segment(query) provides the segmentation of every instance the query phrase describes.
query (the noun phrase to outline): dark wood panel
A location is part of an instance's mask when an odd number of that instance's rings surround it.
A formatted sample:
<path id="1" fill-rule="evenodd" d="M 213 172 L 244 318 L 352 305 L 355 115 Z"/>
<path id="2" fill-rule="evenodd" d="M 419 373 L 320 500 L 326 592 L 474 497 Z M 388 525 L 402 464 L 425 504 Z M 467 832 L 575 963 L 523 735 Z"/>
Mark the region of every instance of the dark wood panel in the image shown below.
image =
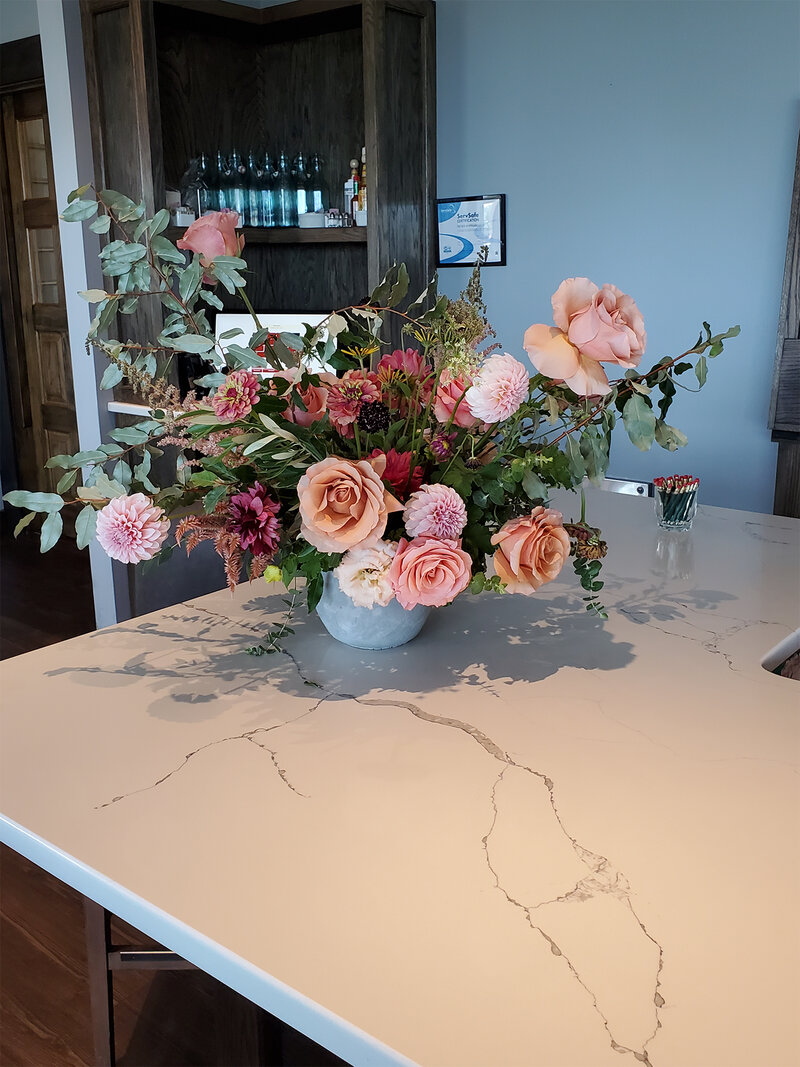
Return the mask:
<path id="1" fill-rule="evenodd" d="M 44 75 L 39 35 L 0 44 L 0 92 L 14 91 L 42 83 Z"/>
<path id="2" fill-rule="evenodd" d="M 778 515 L 796 518 L 800 518 L 800 440 L 779 440 L 778 445 L 778 460 L 773 512 Z"/>
<path id="3" fill-rule="evenodd" d="M 244 227 L 242 231 L 246 240 L 246 245 L 279 244 L 367 244 L 367 227 L 351 227 L 344 228 L 310 228 L 306 229 L 297 227 L 276 228 L 260 228 Z M 181 237 L 185 231 L 179 227 L 170 227 L 164 232 L 173 241 Z"/>
<path id="4" fill-rule="evenodd" d="M 256 27 L 244 34 L 238 21 L 202 14 L 190 17 L 172 6 L 156 4 L 154 10 L 158 51 L 158 72 L 166 181 L 176 186 L 190 159 L 204 151 L 209 152 L 266 148 L 273 153 L 285 150 L 292 159 L 298 152 L 321 154 L 334 206 L 340 206 L 342 186 L 349 173 L 348 164 L 364 143 L 362 50 L 359 27 L 279 41 L 274 34 Z M 236 71 L 227 84 L 223 76 L 209 77 L 209 71 Z"/>
<path id="5" fill-rule="evenodd" d="M 362 302 L 368 294 L 367 279 L 367 252 L 365 244 L 355 245 L 301 245 L 256 246 L 251 249 L 247 260 L 254 273 L 248 282 L 248 291 L 251 301 L 258 310 L 280 312 L 315 311 L 328 311 L 351 303 Z M 240 303 L 231 301 L 231 306 L 242 311 Z"/>
<path id="6" fill-rule="evenodd" d="M 422 290 L 435 270 L 434 220 L 435 182 L 435 6 L 421 2 L 412 9 L 380 0 L 368 0 L 364 7 L 364 52 L 369 206 L 369 283 L 374 286 L 393 262 L 405 262 L 409 269 L 411 291 L 415 295 Z"/>

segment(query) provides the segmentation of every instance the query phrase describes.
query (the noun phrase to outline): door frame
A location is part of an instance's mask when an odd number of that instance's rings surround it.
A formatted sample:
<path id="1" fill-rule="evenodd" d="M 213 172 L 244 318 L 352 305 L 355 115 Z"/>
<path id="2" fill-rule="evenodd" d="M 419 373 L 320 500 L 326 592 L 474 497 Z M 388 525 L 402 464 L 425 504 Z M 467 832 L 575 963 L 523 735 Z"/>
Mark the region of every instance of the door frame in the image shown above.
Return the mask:
<path id="1" fill-rule="evenodd" d="M 19 484 L 33 486 L 38 479 L 37 452 L 32 421 L 25 423 L 23 413 L 30 400 L 24 387 L 22 371 L 24 356 L 21 346 L 24 342 L 24 325 L 20 311 L 20 291 L 16 257 L 16 242 L 5 221 L 12 208 L 7 155 L 3 150 L 0 166 L 0 314 L 2 318 L 3 343 L 7 385 L 13 433 L 14 458 Z M 44 90 L 45 82 L 40 40 L 37 36 L 0 44 L 0 98 L 4 100 L 12 94 L 38 88 Z"/>

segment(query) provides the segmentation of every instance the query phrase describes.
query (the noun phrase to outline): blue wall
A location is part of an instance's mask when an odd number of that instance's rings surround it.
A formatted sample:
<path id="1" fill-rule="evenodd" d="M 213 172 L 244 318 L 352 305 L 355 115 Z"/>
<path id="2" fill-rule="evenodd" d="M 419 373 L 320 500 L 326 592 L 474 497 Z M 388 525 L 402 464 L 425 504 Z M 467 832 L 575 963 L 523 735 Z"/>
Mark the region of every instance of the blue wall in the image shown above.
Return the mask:
<path id="1" fill-rule="evenodd" d="M 689 446 L 678 453 L 639 453 L 618 430 L 612 452 L 611 475 L 644 478 L 679 469 L 700 475 L 704 502 L 767 512 L 772 510 L 776 451 L 766 427 L 800 109 L 800 4 L 793 2 L 663 2 L 659 0 L 564 2 L 533 0 L 438 0 L 437 11 L 438 65 L 438 183 L 440 197 L 506 192 L 508 267 L 485 270 L 484 281 L 491 319 L 506 350 L 522 357 L 522 332 L 533 322 L 551 322 L 550 296 L 564 277 L 584 274 L 599 284 L 609 281 L 633 295 L 644 315 L 649 340 L 643 366 L 693 345 L 704 318 L 717 331 L 739 322 L 743 334 L 710 366 L 708 383 L 700 396 L 677 395 L 668 420 L 689 434 Z M 467 281 L 467 269 L 441 270 L 442 289 L 455 296 Z"/>

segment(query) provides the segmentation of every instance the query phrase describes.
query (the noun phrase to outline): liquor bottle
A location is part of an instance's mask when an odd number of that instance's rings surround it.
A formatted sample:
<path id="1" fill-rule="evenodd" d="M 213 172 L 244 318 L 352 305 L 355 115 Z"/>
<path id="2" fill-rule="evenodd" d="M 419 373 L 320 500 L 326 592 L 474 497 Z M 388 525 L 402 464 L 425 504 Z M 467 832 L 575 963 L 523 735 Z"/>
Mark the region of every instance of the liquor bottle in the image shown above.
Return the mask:
<path id="1" fill-rule="evenodd" d="M 310 210 L 308 202 L 308 188 L 306 166 L 304 155 L 301 153 L 295 157 L 292 167 L 292 177 L 294 182 L 297 214 L 299 215 L 307 213 Z"/>
<path id="2" fill-rule="evenodd" d="M 263 170 L 257 158 L 255 151 L 251 149 L 247 157 L 247 204 L 245 224 L 252 227 L 260 227 L 264 225 L 262 213 L 262 200 Z"/>
<path id="3" fill-rule="evenodd" d="M 327 186 L 322 171 L 322 161 L 319 155 L 315 153 L 311 159 L 311 173 L 309 178 L 308 193 L 310 202 L 309 210 L 315 212 L 325 211 L 329 204 L 329 200 Z"/>
<path id="4" fill-rule="evenodd" d="M 361 160 L 361 171 L 359 183 L 358 198 L 358 210 L 365 213 L 367 209 L 367 188 L 366 165 L 366 152 L 365 147 L 362 147 Z"/>
<path id="5" fill-rule="evenodd" d="M 289 166 L 286 153 L 281 151 L 278 163 L 278 167 L 274 185 L 275 215 L 275 224 L 280 227 L 291 227 L 297 225 L 297 199 L 292 178 L 289 172 Z"/>
<path id="6" fill-rule="evenodd" d="M 217 151 L 216 159 L 217 210 L 224 210 L 232 206 L 229 200 L 229 195 L 231 176 L 231 169 L 229 160 L 225 157 L 221 151 Z"/>
<path id="7" fill-rule="evenodd" d="M 358 171 L 359 164 L 357 159 L 351 159 L 350 163 L 351 173 L 350 177 L 344 187 L 344 208 L 345 214 L 352 217 L 354 209 L 353 202 L 357 204 L 359 176 Z"/>
<path id="8" fill-rule="evenodd" d="M 246 179 L 246 169 L 237 150 L 234 150 L 231 155 L 231 177 L 229 191 L 230 202 L 228 206 L 239 214 L 239 225 L 246 225 L 246 209 L 248 198 L 248 193 Z"/>
<path id="9" fill-rule="evenodd" d="M 276 174 L 271 157 L 268 153 L 264 156 L 261 166 L 262 176 L 260 189 L 262 226 L 271 227 L 276 226 L 274 186 Z"/>

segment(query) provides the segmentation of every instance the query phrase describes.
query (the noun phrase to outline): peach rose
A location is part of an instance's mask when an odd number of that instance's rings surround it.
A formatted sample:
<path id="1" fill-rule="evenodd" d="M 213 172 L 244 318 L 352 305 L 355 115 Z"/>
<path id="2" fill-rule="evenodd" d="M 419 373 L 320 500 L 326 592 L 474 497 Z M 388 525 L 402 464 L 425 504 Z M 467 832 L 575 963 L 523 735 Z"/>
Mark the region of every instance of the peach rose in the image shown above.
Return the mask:
<path id="1" fill-rule="evenodd" d="M 238 256 L 244 247 L 244 236 L 236 234 L 236 228 L 239 223 L 238 212 L 227 209 L 222 211 L 207 212 L 189 226 L 182 237 L 176 242 L 177 248 L 200 254 L 202 266 L 207 267 L 214 258 L 221 255 Z"/>
<path id="2" fill-rule="evenodd" d="M 526 331 L 523 344 L 536 368 L 543 374 L 564 382 L 578 395 L 603 395 L 610 390 L 607 376 L 598 362 L 610 362 L 629 369 L 638 366 L 646 347 L 646 335 L 642 315 L 632 298 L 612 285 L 606 284 L 600 289 L 587 278 L 569 278 L 562 283 L 552 297 L 553 316 L 556 328 L 536 323 Z"/>
<path id="3" fill-rule="evenodd" d="M 402 510 L 403 506 L 386 490 L 381 478 L 386 459 L 351 461 L 334 455 L 312 465 L 300 479 L 297 487 L 301 517 L 301 535 L 319 551 L 340 553 L 370 543 L 383 535 L 388 513 Z"/>
<path id="4" fill-rule="evenodd" d="M 600 289 L 587 278 L 570 278 L 563 281 L 552 298 L 553 318 L 556 326 L 566 333 L 570 342 L 586 357 L 605 362 L 613 362 L 627 368 L 636 367 L 642 358 L 646 344 L 646 334 L 642 315 L 633 299 L 613 285 L 606 284 Z"/>
<path id="5" fill-rule="evenodd" d="M 561 512 L 538 505 L 529 514 L 509 521 L 491 538 L 492 544 L 498 546 L 493 558 L 496 573 L 512 592 L 530 595 L 542 585 L 554 579 L 559 573 L 570 552 L 570 540 L 563 526 Z"/>
<path id="6" fill-rule="evenodd" d="M 447 423 L 455 411 L 452 424 L 464 428 L 468 428 L 477 425 L 478 421 L 473 414 L 466 399 L 462 399 L 473 383 L 471 378 L 465 374 L 454 376 L 446 366 L 442 371 L 437 386 L 434 404 L 434 413 L 437 420 L 442 423 Z"/>
<path id="7" fill-rule="evenodd" d="M 389 578 L 396 598 L 404 609 L 409 610 L 418 605 L 440 607 L 449 603 L 467 587 L 471 579 L 472 562 L 469 554 L 460 547 L 460 542 L 439 539 L 432 536 L 422 536 L 409 541 L 402 537 L 389 571 Z"/>
<path id="8" fill-rule="evenodd" d="M 321 373 L 316 375 L 320 381 L 319 385 L 309 385 L 304 389 L 298 386 L 297 390 L 305 406 L 305 410 L 296 405 L 291 405 L 282 414 L 286 420 L 303 427 L 308 427 L 323 417 L 327 408 L 328 388 L 335 384 L 337 380 L 335 375 L 328 373 Z M 294 383 L 300 380 L 297 371 L 280 371 L 270 377 L 270 381 L 279 377 Z"/>

